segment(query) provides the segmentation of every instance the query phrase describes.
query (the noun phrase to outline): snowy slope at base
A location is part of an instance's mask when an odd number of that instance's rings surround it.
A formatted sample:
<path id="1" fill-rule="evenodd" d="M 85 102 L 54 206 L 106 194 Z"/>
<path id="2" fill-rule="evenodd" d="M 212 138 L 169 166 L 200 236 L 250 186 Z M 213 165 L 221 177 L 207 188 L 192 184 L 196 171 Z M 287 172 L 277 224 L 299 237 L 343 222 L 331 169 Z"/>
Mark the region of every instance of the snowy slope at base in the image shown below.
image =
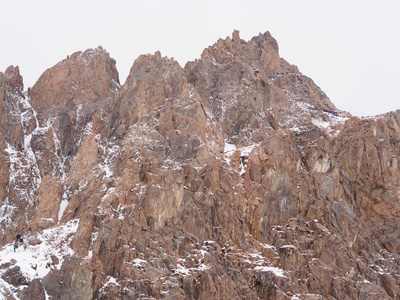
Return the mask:
<path id="1" fill-rule="evenodd" d="M 15 259 L 16 263 L 9 268 L 13 268 L 19 266 L 24 277 L 29 281 L 30 281 L 36 278 L 43 278 L 53 268 L 60 268 L 65 257 L 75 254 L 69 245 L 76 231 L 80 220 L 72 220 L 72 221 L 57 227 L 45 230 L 41 234 L 35 235 L 34 233 L 30 240 L 37 239 L 43 241 L 38 245 L 28 245 L 27 249 L 24 251 L 23 247 L 19 247 L 14 253 L 13 244 L 9 244 L 0 249 L 0 266 Z M 0 269 L 0 300 L 7 291 L 20 292 L 11 286 L 1 278 L 7 269 Z M 52 256 L 58 258 L 58 263 L 52 266 Z M 25 241 L 29 241 L 29 238 L 25 235 L 22 236 Z M 25 287 L 26 286 L 22 286 L 21 289 Z"/>

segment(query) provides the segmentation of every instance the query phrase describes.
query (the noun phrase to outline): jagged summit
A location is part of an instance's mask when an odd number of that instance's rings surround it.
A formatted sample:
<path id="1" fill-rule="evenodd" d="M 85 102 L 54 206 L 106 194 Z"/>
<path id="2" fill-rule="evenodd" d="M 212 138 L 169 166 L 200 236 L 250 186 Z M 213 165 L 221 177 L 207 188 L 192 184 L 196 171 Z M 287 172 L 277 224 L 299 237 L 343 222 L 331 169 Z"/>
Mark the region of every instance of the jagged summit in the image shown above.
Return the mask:
<path id="1" fill-rule="evenodd" d="M 235 30 L 230 38 L 221 39 L 203 51 L 201 58 L 181 66 L 173 58 L 163 57 L 160 52 L 140 56 L 134 62 L 125 83 L 121 87 L 114 61 L 102 47 L 75 53 L 44 72 L 32 89 L 24 93 L 22 79 L 16 66 L 0 74 L 0 246 L 0 295 L 16 299 L 52 298 L 79 299 L 393 299 L 399 298 L 400 242 L 398 194 L 400 185 L 399 157 L 400 125 L 399 111 L 373 118 L 359 119 L 336 108 L 324 92 L 295 66 L 280 58 L 277 41 L 267 32 L 244 42 Z M 17 233 L 30 243 L 26 251 L 12 252 Z M 27 227 L 32 227 L 32 237 L 27 235 Z M 59 232 L 63 239 L 53 239 Z"/>
<path id="2" fill-rule="evenodd" d="M 11 88 L 15 88 L 20 90 L 22 91 L 24 87 L 23 83 L 23 79 L 21 75 L 20 76 L 19 68 L 18 66 L 14 67 L 15 66 L 9 66 L 4 73 L 5 78 L 3 79 L 7 80 L 8 84 Z"/>
<path id="3" fill-rule="evenodd" d="M 108 102 L 114 98 L 114 93 L 119 87 L 119 78 L 115 60 L 111 58 L 108 52 L 100 47 L 95 49 L 89 49 L 83 52 L 76 52 L 53 67 L 44 72 L 30 91 L 31 105 L 40 115 L 44 114 L 44 118 L 48 118 L 51 114 L 63 108 L 72 99 L 77 105 L 84 104 L 89 105 L 93 103 L 103 102 Z"/>

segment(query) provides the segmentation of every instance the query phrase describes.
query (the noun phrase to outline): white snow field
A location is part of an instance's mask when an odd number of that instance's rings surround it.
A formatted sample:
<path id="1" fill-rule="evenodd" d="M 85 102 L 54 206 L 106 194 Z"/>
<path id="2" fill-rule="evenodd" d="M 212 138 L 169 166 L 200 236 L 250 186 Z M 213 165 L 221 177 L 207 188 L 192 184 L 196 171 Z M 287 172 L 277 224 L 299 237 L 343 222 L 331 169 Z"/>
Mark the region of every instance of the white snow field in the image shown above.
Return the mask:
<path id="1" fill-rule="evenodd" d="M 53 268 L 59 269 L 66 257 L 74 254 L 74 252 L 69 246 L 80 220 L 75 219 L 65 224 L 49 229 L 45 230 L 40 234 L 35 235 L 33 227 L 32 237 L 28 238 L 27 233 L 21 233 L 23 239 L 28 242 L 28 248 L 20 247 L 14 252 L 13 243 L 7 245 L 0 249 L 0 266 L 9 262 L 14 263 L 9 269 L 19 265 L 21 272 L 26 279 L 30 281 L 36 278 L 42 278 L 47 275 L 49 271 Z M 0 269 L 0 299 L 6 299 L 4 295 L 11 295 L 18 299 L 17 293 L 27 286 L 24 285 L 18 288 L 13 287 L 1 278 L 7 269 Z M 37 245 L 29 245 L 30 240 L 39 240 L 42 242 Z"/>

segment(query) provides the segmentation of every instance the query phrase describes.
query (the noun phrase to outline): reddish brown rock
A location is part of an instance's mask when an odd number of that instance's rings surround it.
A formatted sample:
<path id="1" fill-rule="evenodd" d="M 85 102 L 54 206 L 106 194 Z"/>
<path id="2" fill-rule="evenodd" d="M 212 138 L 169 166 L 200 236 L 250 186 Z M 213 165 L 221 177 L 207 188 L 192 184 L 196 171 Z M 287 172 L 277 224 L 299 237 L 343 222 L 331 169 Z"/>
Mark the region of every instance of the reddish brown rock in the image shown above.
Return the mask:
<path id="1" fill-rule="evenodd" d="M 119 88 L 115 63 L 102 48 L 76 53 L 45 72 L 29 93 L 38 118 L 24 97 L 22 82 L 16 67 L 0 75 L 0 111 L 2 116 L 13 113 L 14 119 L 0 119 L 0 200 L 2 220 L 0 242 L 4 244 L 26 228 L 28 219 L 37 231 L 79 218 L 79 225 L 70 245 L 75 252 L 74 257 L 66 258 L 60 270 L 54 269 L 43 280 L 43 287 L 50 296 L 56 298 L 72 290 L 69 298 L 80 296 L 85 299 L 145 298 L 168 299 L 345 299 L 389 299 L 398 297 L 400 264 L 399 187 L 400 111 L 369 119 L 345 118 L 313 81 L 280 57 L 277 42 L 268 32 L 245 42 L 235 30 L 231 37 L 221 39 L 203 51 L 201 58 L 182 67 L 175 60 L 164 57 L 158 52 L 140 56 L 134 63 L 125 84 Z"/>
<path id="2" fill-rule="evenodd" d="M 35 213 L 31 221 L 32 226 L 38 231 L 55 225 L 58 221 L 58 215 L 61 199 L 61 186 L 56 182 L 60 181 L 58 179 L 47 176 L 42 179 L 41 185 L 38 190 L 38 195 L 36 199 L 37 203 L 37 208 Z"/>
<path id="3" fill-rule="evenodd" d="M 42 285 L 39 279 L 33 279 L 29 284 L 27 290 L 22 293 L 21 298 L 22 299 L 27 299 L 25 300 L 33 299 L 42 300 L 46 299 L 46 295 Z"/>
<path id="4" fill-rule="evenodd" d="M 119 86 L 119 82 L 118 73 L 116 69 L 116 63 L 102 47 L 94 49 L 89 49 L 84 52 L 76 52 L 53 67 L 45 71 L 30 91 L 31 102 L 32 106 L 44 120 L 51 116 L 58 115 L 63 108 L 70 109 L 74 106 L 83 105 L 80 114 L 85 115 L 90 107 L 92 110 L 101 103 L 105 104 L 113 100 L 115 91 Z"/>
<path id="5" fill-rule="evenodd" d="M 5 140 L 13 147 L 17 150 L 22 150 L 23 146 L 24 134 L 28 134 L 32 131 L 24 132 L 25 122 L 28 122 L 28 118 L 22 116 L 22 114 L 27 113 L 29 108 L 27 106 L 25 97 L 23 93 L 23 82 L 22 77 L 19 72 L 19 67 L 10 66 L 4 73 L 0 72 L 0 133 Z"/>
<path id="6" fill-rule="evenodd" d="M 5 142 L 2 136 L 0 136 L 0 205 L 1 207 L 3 201 L 7 196 L 7 191 L 9 183 L 9 169 L 10 163 L 9 159 L 8 154 L 5 150 L 6 147 Z"/>
<path id="7" fill-rule="evenodd" d="M 76 298 L 87 299 L 92 299 L 93 291 L 90 285 L 91 273 L 85 266 L 81 266 L 78 258 L 67 258 L 64 262 L 60 270 L 53 270 L 42 280 L 42 284 L 47 293 L 52 297 L 60 297 L 60 295 L 64 295 L 65 299 L 72 299 Z M 68 292 L 72 290 L 73 292 Z"/>

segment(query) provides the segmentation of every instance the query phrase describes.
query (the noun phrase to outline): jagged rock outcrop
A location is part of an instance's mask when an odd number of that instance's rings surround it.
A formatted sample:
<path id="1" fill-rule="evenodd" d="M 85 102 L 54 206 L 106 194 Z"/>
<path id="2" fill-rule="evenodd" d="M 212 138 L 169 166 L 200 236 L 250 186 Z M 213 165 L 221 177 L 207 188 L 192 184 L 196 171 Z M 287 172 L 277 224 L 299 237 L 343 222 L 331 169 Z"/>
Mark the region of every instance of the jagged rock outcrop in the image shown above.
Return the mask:
<path id="1" fill-rule="evenodd" d="M 19 68 L 11 66 L 3 73 L 0 73 L 0 113 L 2 117 L 0 121 L 0 131 L 3 139 L 5 139 L 10 145 L 18 150 L 22 150 L 24 139 L 24 124 L 27 128 L 28 126 L 26 134 L 29 134 L 32 130 L 32 125 L 27 117 L 23 118 L 22 116 L 31 112 L 26 111 L 26 106 L 22 104 L 25 97 L 23 93 L 23 80 L 19 72 Z"/>
<path id="2" fill-rule="evenodd" d="M 29 300 L 31 299 L 44 300 L 46 299 L 46 296 L 45 291 L 39 279 L 33 279 L 29 284 L 27 289 L 21 293 L 21 299 L 24 300 L 24 299 Z"/>
<path id="3" fill-rule="evenodd" d="M 18 67 L 9 67 L 5 73 L 0 73 L 0 106 L 1 118 L 0 131 L 1 135 L 0 144 L 0 158 L 0 177 L 4 179 L 0 183 L 0 201 L 4 201 L 1 213 L 6 234 L 0 237 L 11 239 L 15 232 L 21 232 L 32 224 L 40 230 L 57 224 L 60 205 L 65 190 L 71 190 L 70 186 L 64 187 L 65 178 L 86 135 L 99 132 L 104 121 L 102 121 L 112 105 L 119 88 L 118 73 L 115 66 L 115 62 L 104 49 L 100 47 L 82 52 L 77 52 L 48 70 L 41 76 L 36 84 L 26 93 L 22 91 L 23 85 Z"/>
<path id="4" fill-rule="evenodd" d="M 20 267 L 18 266 L 15 267 L 10 269 L 8 269 L 2 276 L 2 278 L 7 282 L 12 285 L 17 286 L 25 285 L 27 282 L 27 280 L 20 271 Z"/>
<path id="5" fill-rule="evenodd" d="M 42 280 L 42 284 L 47 293 L 53 298 L 64 299 L 91 299 L 92 297 L 91 279 L 92 275 L 89 269 L 80 266 L 80 262 L 78 258 L 73 257 L 65 260 L 60 270 L 52 271 Z"/>
<path id="6" fill-rule="evenodd" d="M 7 191 L 9 183 L 9 169 L 10 163 L 8 158 L 8 154 L 5 150 L 6 146 L 6 144 L 2 136 L 0 136 L 0 207 L 7 196 Z"/>
<path id="7" fill-rule="evenodd" d="M 46 70 L 29 92 L 31 106 L 38 112 L 38 124 L 45 129 L 36 131 L 32 138 L 31 146 L 40 164 L 42 175 L 57 175 L 62 176 L 68 169 L 82 141 L 85 131 L 100 131 L 98 127 L 105 111 L 112 105 L 119 88 L 119 78 L 116 63 L 102 47 L 81 52 L 76 52 L 50 69 Z M 44 157 L 48 158 L 45 162 L 39 158 Z M 98 120 L 94 125 L 93 119 Z"/>
<path id="8" fill-rule="evenodd" d="M 90 110 L 94 111 L 98 107 L 100 103 L 106 104 L 113 100 L 115 91 L 119 89 L 119 77 L 116 68 L 116 63 L 102 47 L 94 49 L 89 49 L 84 52 L 76 52 L 53 67 L 45 71 L 30 91 L 30 95 L 32 107 L 37 111 L 44 125 L 50 117 L 58 117 L 64 108 L 68 112 L 81 105 L 77 113 L 84 117 Z"/>
<path id="9" fill-rule="evenodd" d="M 359 119 L 337 109 L 313 81 L 279 56 L 278 44 L 268 31 L 244 42 L 235 30 L 233 35 L 205 49 L 200 58 L 182 68 L 175 60 L 161 56 L 160 52 L 140 56 L 133 64 L 126 82 L 120 87 L 114 60 L 101 48 L 76 53 L 45 72 L 26 95 L 17 67 L 0 74 L 0 116 L 13 115 L 13 119 L 2 119 L 0 130 L 0 243 L 4 245 L 30 224 L 37 232 L 79 219 L 79 223 L 69 245 L 75 255 L 48 264 L 49 272 L 40 282 L 27 280 L 28 288 L 20 295 L 43 295 L 42 288 L 53 298 L 72 299 L 228 299 L 397 299 L 400 295 L 399 165 L 400 111 L 372 118 Z"/>

